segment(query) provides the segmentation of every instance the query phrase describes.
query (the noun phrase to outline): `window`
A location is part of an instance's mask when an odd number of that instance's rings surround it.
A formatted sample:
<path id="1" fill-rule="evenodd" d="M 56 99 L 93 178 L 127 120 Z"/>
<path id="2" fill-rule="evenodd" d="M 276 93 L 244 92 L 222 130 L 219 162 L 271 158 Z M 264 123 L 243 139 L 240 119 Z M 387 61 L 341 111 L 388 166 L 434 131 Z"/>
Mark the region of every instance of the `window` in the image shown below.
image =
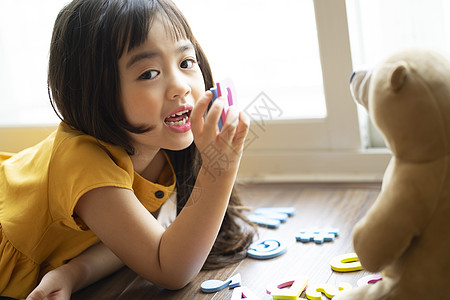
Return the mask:
<path id="1" fill-rule="evenodd" d="M 426 47 L 449 53 L 450 49 L 450 2 L 446 0 L 429 0 L 425 2 L 421 0 L 367 0 L 363 1 L 355 0 L 347 0 L 347 6 L 353 58 L 353 63 L 356 68 L 374 65 L 378 61 L 391 53 L 406 47 Z"/>
<path id="2" fill-rule="evenodd" d="M 363 1 L 353 0 L 347 0 L 347 5 L 353 64 L 355 69 L 364 69 L 373 66 L 380 60 L 391 53 L 407 47 L 426 47 L 446 53 L 450 52 L 450 8 L 450 2 L 445 0 L 431 0 L 426 2 L 419 0 L 367 0 Z M 380 134 L 369 121 L 366 112 L 361 109 L 359 112 L 360 116 L 360 125 L 362 126 L 364 135 L 363 139 L 366 146 L 383 147 L 384 142 Z"/>
<path id="3" fill-rule="evenodd" d="M 56 124 L 59 120 L 53 111 L 50 104 L 47 91 L 47 72 L 48 56 L 53 24 L 59 11 L 69 0 L 23 1 L 6 0 L 0 2 L 0 107 L 0 126 L 24 126 Z"/>
<path id="4" fill-rule="evenodd" d="M 241 108 L 248 106 L 262 92 L 276 103 L 277 108 L 269 118 L 276 119 L 321 118 L 326 117 L 326 108 L 322 85 L 323 86 L 313 2 L 293 0 L 268 1 L 252 0 L 243 1 L 239 0 L 219 1 L 196 0 L 188 1 L 179 0 L 175 1 L 187 18 L 197 38 L 208 56 L 216 81 L 230 76 L 237 86 Z M 204 13 L 199 7 L 207 7 L 208 13 Z"/>

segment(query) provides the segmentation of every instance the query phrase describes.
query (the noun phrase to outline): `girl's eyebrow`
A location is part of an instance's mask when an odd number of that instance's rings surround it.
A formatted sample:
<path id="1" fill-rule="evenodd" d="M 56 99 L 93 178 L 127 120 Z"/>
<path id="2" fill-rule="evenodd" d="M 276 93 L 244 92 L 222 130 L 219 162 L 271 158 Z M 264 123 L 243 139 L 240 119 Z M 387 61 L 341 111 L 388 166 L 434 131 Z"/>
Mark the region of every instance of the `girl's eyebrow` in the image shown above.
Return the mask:
<path id="1" fill-rule="evenodd" d="M 178 53 L 183 53 L 191 50 L 194 51 L 195 51 L 195 49 L 194 45 L 190 42 L 186 42 L 186 43 L 179 46 L 176 51 Z"/>
<path id="2" fill-rule="evenodd" d="M 128 69 L 133 65 L 139 61 L 145 59 L 150 59 L 156 56 L 161 56 L 161 53 L 157 51 L 145 51 L 147 52 L 142 52 L 134 55 L 131 57 L 126 65 L 127 70 Z M 176 52 L 177 53 L 183 53 L 190 50 L 196 50 L 191 42 L 185 42 L 187 43 L 181 45 L 177 47 Z"/>
<path id="3" fill-rule="evenodd" d="M 133 65 L 139 61 L 145 59 L 149 59 L 156 56 L 159 56 L 160 54 L 159 52 L 149 51 L 148 52 L 144 52 L 133 55 L 130 59 L 126 65 L 126 69 L 128 69 Z"/>

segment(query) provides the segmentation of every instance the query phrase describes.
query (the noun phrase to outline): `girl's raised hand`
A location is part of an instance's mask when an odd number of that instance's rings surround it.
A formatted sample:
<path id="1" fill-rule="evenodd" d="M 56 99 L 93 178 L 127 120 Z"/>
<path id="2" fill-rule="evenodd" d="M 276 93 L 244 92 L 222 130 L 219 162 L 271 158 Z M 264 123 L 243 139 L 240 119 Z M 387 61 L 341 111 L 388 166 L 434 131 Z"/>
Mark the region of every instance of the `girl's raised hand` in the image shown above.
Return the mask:
<path id="1" fill-rule="evenodd" d="M 224 97 L 218 97 L 211 106 L 204 120 L 203 117 L 212 98 L 212 93 L 208 90 L 197 102 L 191 114 L 191 127 L 194 137 L 194 141 L 202 156 L 203 164 L 208 163 L 217 163 L 213 159 L 226 159 L 228 163 L 237 167 L 241 157 L 245 139 L 248 133 L 250 121 L 246 115 L 238 110 L 235 106 L 231 106 L 228 111 L 227 117 L 220 132 L 217 124 L 221 115 L 225 101 Z"/>

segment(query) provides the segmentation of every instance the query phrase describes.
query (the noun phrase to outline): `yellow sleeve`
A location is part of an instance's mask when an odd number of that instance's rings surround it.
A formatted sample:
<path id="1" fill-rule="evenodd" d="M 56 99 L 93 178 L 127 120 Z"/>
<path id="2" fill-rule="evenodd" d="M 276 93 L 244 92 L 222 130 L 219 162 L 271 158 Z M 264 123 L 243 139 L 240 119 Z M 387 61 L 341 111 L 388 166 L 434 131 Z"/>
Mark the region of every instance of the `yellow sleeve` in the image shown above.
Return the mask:
<path id="1" fill-rule="evenodd" d="M 100 142 L 91 136 L 69 132 L 67 128 L 56 136 L 54 148 L 50 163 L 48 177 L 49 207 L 53 220 L 61 220 L 65 225 L 80 231 L 80 225 L 73 217 L 75 206 L 82 195 L 91 190 L 100 187 L 111 186 L 129 189 L 132 190 L 134 172 L 130 158 L 122 148 L 105 144 Z"/>

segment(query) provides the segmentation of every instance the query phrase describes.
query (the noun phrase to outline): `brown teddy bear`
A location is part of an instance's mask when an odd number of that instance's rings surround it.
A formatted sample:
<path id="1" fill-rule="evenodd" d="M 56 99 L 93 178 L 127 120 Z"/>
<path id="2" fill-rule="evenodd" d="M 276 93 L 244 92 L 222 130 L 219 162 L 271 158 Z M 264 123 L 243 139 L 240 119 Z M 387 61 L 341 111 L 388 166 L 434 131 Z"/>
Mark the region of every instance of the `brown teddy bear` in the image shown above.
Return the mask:
<path id="1" fill-rule="evenodd" d="M 352 76 L 351 87 L 354 98 L 367 109 L 372 119 L 383 135 L 388 146 L 392 152 L 392 158 L 384 175 L 382 189 L 378 198 L 365 216 L 356 224 L 353 234 L 354 248 L 364 269 L 371 272 L 381 272 L 382 281 L 342 293 L 333 299 L 340 300 L 405 299 L 450 299 L 450 294 L 445 292 L 450 285 L 450 62 L 443 56 L 435 52 L 421 49 L 410 49 L 390 56 L 375 68 L 372 73 L 358 72 Z"/>

